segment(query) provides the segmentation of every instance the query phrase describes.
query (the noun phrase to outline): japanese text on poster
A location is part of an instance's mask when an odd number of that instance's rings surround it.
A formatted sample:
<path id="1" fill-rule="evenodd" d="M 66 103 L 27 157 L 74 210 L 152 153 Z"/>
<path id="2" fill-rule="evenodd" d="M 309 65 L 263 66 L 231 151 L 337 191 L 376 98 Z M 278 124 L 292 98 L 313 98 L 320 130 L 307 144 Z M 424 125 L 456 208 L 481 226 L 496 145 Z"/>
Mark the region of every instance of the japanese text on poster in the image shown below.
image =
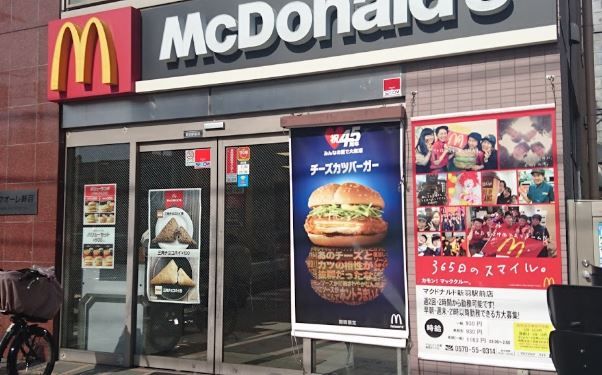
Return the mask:
<path id="1" fill-rule="evenodd" d="M 555 110 L 551 107 L 517 112 L 505 112 L 474 116 L 413 119 L 413 150 L 415 174 L 415 242 L 419 336 L 419 356 L 426 359 L 473 363 L 509 367 L 540 369 L 553 369 L 546 344 L 549 327 L 545 290 L 548 285 L 561 282 L 561 262 L 559 254 L 559 208 L 555 137 Z"/>
<path id="2" fill-rule="evenodd" d="M 149 190 L 149 231 L 151 240 L 149 241 L 147 271 L 147 294 L 149 301 L 154 302 L 192 304 L 197 304 L 200 300 L 199 286 L 200 250 L 201 189 L 169 189 L 165 190 Z"/>
<path id="3" fill-rule="evenodd" d="M 295 129 L 291 133 L 294 250 L 294 302 L 293 336 L 324 338 L 330 335 L 344 335 L 344 341 L 394 346 L 403 346 L 408 334 L 407 320 L 405 260 L 402 209 L 402 195 L 398 189 L 401 178 L 400 157 L 400 123 L 388 123 L 353 126 Z"/>
<path id="4" fill-rule="evenodd" d="M 82 268 L 89 269 L 113 269 L 114 267 L 115 228 L 111 227 L 83 227 L 82 256 Z"/>

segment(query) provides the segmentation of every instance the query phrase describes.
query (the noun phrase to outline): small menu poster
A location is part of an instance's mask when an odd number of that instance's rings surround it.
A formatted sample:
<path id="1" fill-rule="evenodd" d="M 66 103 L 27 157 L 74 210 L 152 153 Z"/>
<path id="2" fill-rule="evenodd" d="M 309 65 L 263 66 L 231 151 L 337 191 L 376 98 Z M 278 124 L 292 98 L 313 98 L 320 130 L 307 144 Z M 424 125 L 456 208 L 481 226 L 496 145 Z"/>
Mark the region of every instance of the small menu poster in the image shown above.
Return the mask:
<path id="1" fill-rule="evenodd" d="M 82 253 L 82 268 L 89 269 L 113 269 L 114 267 L 113 257 L 114 253 L 115 235 L 115 227 L 85 227 L 83 230 Z"/>
<path id="2" fill-rule="evenodd" d="M 115 225 L 116 219 L 116 184 L 92 184 L 88 185 L 84 185 L 84 210 L 83 225 Z"/>
<path id="3" fill-rule="evenodd" d="M 149 190 L 149 230 L 151 241 L 149 241 L 147 271 L 147 295 L 150 302 L 188 304 L 200 304 L 200 269 L 201 189 L 166 189 L 164 190 Z"/>

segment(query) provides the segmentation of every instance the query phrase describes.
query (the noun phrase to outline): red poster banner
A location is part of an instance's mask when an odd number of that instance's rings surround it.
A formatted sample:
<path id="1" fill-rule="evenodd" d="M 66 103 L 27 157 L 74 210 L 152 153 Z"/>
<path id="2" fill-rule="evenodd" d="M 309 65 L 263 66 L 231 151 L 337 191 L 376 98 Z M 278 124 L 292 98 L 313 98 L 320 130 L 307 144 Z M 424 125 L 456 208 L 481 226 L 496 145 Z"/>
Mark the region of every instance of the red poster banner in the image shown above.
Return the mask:
<path id="1" fill-rule="evenodd" d="M 86 202 L 95 201 L 103 202 L 110 201 L 114 201 L 116 194 L 116 184 L 106 184 L 102 185 L 84 185 L 84 198 Z"/>
<path id="2" fill-rule="evenodd" d="M 552 369 L 547 338 L 551 326 L 547 311 L 545 290 L 549 285 L 562 282 L 562 268 L 560 243 L 559 190 L 555 107 L 548 106 L 524 110 L 495 111 L 473 115 L 447 116 L 412 119 L 415 211 L 414 252 L 416 256 L 416 291 L 419 358 L 435 360 L 547 370 Z M 478 358 L 471 358 L 467 353 L 479 354 Z"/>
<path id="3" fill-rule="evenodd" d="M 226 174 L 236 174 L 237 172 L 237 148 L 235 147 L 230 147 L 226 149 Z"/>

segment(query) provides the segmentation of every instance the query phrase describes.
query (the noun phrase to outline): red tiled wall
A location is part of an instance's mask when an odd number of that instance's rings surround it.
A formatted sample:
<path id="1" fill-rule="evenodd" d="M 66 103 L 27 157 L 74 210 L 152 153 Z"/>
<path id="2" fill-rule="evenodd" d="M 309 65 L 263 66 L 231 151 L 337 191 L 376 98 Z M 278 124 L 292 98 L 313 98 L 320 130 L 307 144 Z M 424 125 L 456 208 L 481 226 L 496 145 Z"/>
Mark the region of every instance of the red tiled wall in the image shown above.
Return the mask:
<path id="1" fill-rule="evenodd" d="M 30 216 L 0 216 L 0 267 L 4 269 L 19 269 L 35 264 L 47 266 L 54 265 L 57 240 L 57 186 L 59 143 L 59 132 L 58 105 L 46 101 L 47 51 L 47 24 L 49 20 L 59 18 L 60 0 L 0 0 L 0 190 L 38 189 L 38 214 Z M 6 320 L 0 320 L 0 328 L 5 325 Z"/>

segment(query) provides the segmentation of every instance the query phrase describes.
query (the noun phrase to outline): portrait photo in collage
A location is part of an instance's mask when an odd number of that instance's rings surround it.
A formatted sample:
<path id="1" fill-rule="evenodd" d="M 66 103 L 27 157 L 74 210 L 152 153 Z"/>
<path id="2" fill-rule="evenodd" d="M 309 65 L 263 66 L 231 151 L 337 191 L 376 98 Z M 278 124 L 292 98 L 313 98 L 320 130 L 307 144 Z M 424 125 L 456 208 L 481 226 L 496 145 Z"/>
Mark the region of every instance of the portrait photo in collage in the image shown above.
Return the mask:
<path id="1" fill-rule="evenodd" d="M 557 237 L 554 144 L 551 116 L 546 115 L 470 120 L 414 127 L 414 150 L 415 171 L 417 256 L 508 257 L 557 257 Z"/>

